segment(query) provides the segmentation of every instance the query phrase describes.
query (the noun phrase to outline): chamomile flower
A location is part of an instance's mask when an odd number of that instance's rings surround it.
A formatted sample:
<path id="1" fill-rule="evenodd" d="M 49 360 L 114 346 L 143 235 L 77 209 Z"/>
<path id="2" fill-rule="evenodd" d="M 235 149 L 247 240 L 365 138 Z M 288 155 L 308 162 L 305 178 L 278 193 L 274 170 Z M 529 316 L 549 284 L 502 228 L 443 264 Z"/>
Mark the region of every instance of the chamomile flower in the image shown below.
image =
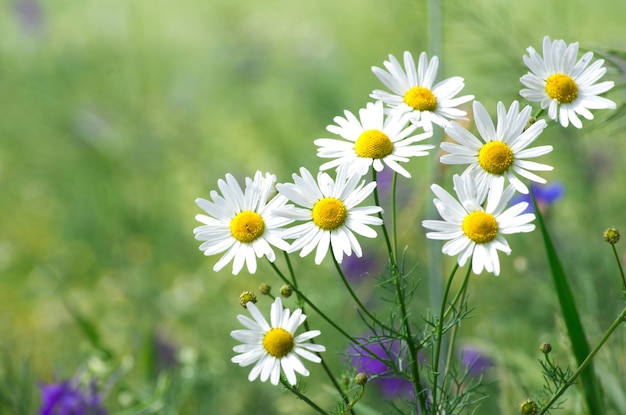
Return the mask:
<path id="1" fill-rule="evenodd" d="M 432 136 L 432 132 L 411 135 L 418 127 L 414 124 L 407 125 L 407 118 L 404 114 L 397 112 L 385 116 L 382 101 L 374 103 L 368 103 L 365 108 L 359 111 L 359 120 L 352 112 L 344 111 L 345 117 L 334 117 L 335 125 L 328 125 L 327 130 L 342 137 L 345 140 L 326 138 L 321 138 L 314 141 L 318 148 L 318 157 L 335 159 L 323 164 L 319 169 L 324 170 L 342 165 L 348 165 L 350 174 L 354 173 L 365 175 L 371 166 L 378 172 L 382 171 L 384 167 L 383 163 L 396 172 L 406 177 L 410 177 L 409 172 L 401 166 L 398 162 L 407 162 L 410 157 L 429 155 L 427 151 L 435 147 L 431 145 L 415 145 L 414 143 L 424 140 Z"/>
<path id="2" fill-rule="evenodd" d="M 288 252 L 300 251 L 300 256 L 304 257 L 317 248 L 315 258 L 316 264 L 320 264 L 325 257 L 330 246 L 336 262 L 341 263 L 344 254 L 349 256 L 354 252 L 359 258 L 363 253 L 354 233 L 373 239 L 377 232 L 368 225 L 382 225 L 382 220 L 377 216 L 370 216 L 383 212 L 379 206 L 356 207 L 373 192 L 376 182 L 365 184 L 360 175 L 348 174 L 347 166 L 342 166 L 337 171 L 336 181 L 324 172 L 318 172 L 317 182 L 306 168 L 300 168 L 300 176 L 293 174 L 294 183 L 276 185 L 279 193 L 301 207 L 288 205 L 279 212 L 287 218 L 306 222 L 287 229 L 282 235 L 286 239 L 294 239 Z"/>
<path id="3" fill-rule="evenodd" d="M 297 382 L 296 373 L 306 376 L 310 374 L 302 363 L 301 358 L 317 363 L 321 362 L 321 358 L 314 353 L 325 351 L 325 346 L 311 343 L 307 341 L 320 335 L 320 330 L 311 330 L 296 336 L 295 333 L 299 326 L 303 324 L 306 318 L 301 309 L 296 309 L 292 315 L 289 309 L 283 309 L 281 298 L 277 297 L 271 307 L 269 324 L 254 303 L 247 303 L 247 308 L 253 319 L 243 315 L 238 315 L 239 322 L 245 326 L 248 330 L 233 330 L 230 336 L 244 344 L 234 346 L 233 351 L 240 353 L 230 360 L 244 367 L 255 364 L 249 374 L 248 378 L 251 382 L 259 378 L 263 383 L 269 379 L 272 384 L 277 385 L 282 371 L 290 384 L 294 386 Z"/>
<path id="4" fill-rule="evenodd" d="M 462 77 L 455 76 L 434 84 L 438 68 L 438 59 L 436 55 L 429 61 L 425 51 L 420 54 L 417 70 L 411 53 L 407 51 L 404 54 L 404 70 L 394 55 L 389 55 L 389 61 L 384 62 L 385 70 L 378 67 L 372 67 L 372 71 L 392 93 L 379 90 L 374 90 L 370 96 L 385 103 L 395 110 L 410 114 L 412 123 L 422 123 L 425 131 L 432 131 L 432 123 L 443 127 L 447 125 L 449 119 L 465 119 L 466 112 L 455 107 L 470 101 L 475 97 L 470 95 L 455 97 L 464 87 L 464 81 Z"/>
<path id="5" fill-rule="evenodd" d="M 502 102 L 497 104 L 497 127 L 495 127 L 485 107 L 479 101 L 474 101 L 473 107 L 476 126 L 481 138 L 476 137 L 456 122 L 451 122 L 444 132 L 459 143 L 443 142 L 440 147 L 449 153 L 441 157 L 440 161 L 444 164 L 469 164 L 466 172 L 475 172 L 479 193 L 484 196 L 493 183 L 500 177 L 505 177 L 515 188 L 520 193 L 528 194 L 528 188 L 517 175 L 532 181 L 540 183 L 547 183 L 544 179 L 530 171 L 550 171 L 554 167 L 527 160 L 544 155 L 552 151 L 552 146 L 548 145 L 528 148 L 537 138 L 546 126 L 545 120 L 538 120 L 529 127 L 525 129 L 531 113 L 531 106 L 526 106 L 520 113 L 518 101 L 514 101 L 507 112 Z"/>
<path id="6" fill-rule="evenodd" d="M 500 265 L 497 250 L 509 255 L 511 250 L 503 235 L 532 231 L 536 227 L 530 223 L 535 218 L 535 214 L 523 213 L 529 203 L 522 202 L 506 209 L 515 192 L 511 185 L 504 189 L 504 178 L 500 177 L 495 181 L 487 196 L 485 209 L 481 206 L 484 199 L 479 196 L 472 175 L 467 173 L 460 176 L 453 176 L 454 188 L 459 201 L 437 184 L 430 186 L 435 195 L 434 203 L 443 220 L 426 220 L 421 223 L 425 228 L 433 231 L 426 234 L 427 238 L 437 240 L 447 240 L 442 249 L 443 253 L 450 256 L 458 255 L 458 263 L 461 267 L 472 257 L 472 271 L 477 275 L 484 270 L 497 276 L 500 272 Z"/>
<path id="7" fill-rule="evenodd" d="M 238 274 L 245 263 L 249 272 L 254 274 L 257 268 L 256 259 L 265 256 L 270 261 L 275 261 L 275 254 L 270 244 L 282 250 L 289 249 L 289 244 L 281 238 L 282 227 L 292 222 L 292 220 L 274 215 L 274 211 L 285 206 L 287 199 L 281 195 L 272 196 L 276 179 L 271 173 L 263 174 L 257 171 L 253 179 L 246 178 L 244 192 L 232 174 L 228 174 L 217 182 L 222 195 L 211 190 L 211 201 L 200 198 L 196 199 L 196 204 L 210 215 L 197 214 L 195 219 L 204 224 L 194 229 L 195 238 L 203 242 L 199 248 L 208 256 L 225 252 L 213 269 L 218 271 L 233 260 L 233 274 Z"/>
<path id="8" fill-rule="evenodd" d="M 608 91 L 615 85 L 612 81 L 596 83 L 606 72 L 602 59 L 595 61 L 588 67 L 593 57 L 593 52 L 587 52 L 576 62 L 579 46 L 577 42 L 567 45 L 564 40 L 557 40 L 553 41 L 546 35 L 543 40 L 543 57 L 532 47 L 527 48 L 529 55 L 524 55 L 523 60 L 531 71 L 520 78 L 521 83 L 527 88 L 520 91 L 520 95 L 531 102 L 539 102 L 542 109 L 548 109 L 548 117 L 553 120 L 557 120 L 563 127 L 567 127 L 570 123 L 577 128 L 582 128 L 582 123 L 578 115 L 588 120 L 594 119 L 590 109 L 616 109 L 616 104 L 612 101 L 598 95 Z"/>

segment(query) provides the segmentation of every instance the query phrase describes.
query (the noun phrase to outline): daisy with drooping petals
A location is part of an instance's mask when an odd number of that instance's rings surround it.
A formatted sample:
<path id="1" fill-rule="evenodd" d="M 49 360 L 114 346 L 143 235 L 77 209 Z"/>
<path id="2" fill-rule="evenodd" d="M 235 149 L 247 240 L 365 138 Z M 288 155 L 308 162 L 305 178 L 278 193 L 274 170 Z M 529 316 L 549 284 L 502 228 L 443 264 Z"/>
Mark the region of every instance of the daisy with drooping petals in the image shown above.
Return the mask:
<path id="1" fill-rule="evenodd" d="M 297 382 L 296 372 L 304 376 L 308 376 L 309 372 L 304 366 L 300 358 L 304 358 L 315 363 L 321 362 L 321 358 L 314 353 L 325 351 L 325 346 L 307 342 L 320 334 L 320 330 L 310 330 L 295 337 L 296 331 L 306 318 L 301 309 L 297 309 L 291 314 L 289 309 L 283 309 L 281 298 L 277 297 L 271 307 L 270 325 L 253 302 L 248 302 L 247 307 L 253 319 L 243 315 L 238 315 L 238 321 L 248 329 L 231 331 L 231 337 L 243 343 L 234 347 L 233 351 L 239 354 L 230 360 L 244 367 L 255 363 L 247 378 L 252 382 L 258 378 L 263 382 L 269 379 L 272 384 L 277 385 L 280 379 L 281 369 L 290 384 L 294 386 Z"/>
<path id="2" fill-rule="evenodd" d="M 344 140 L 325 138 L 318 139 L 313 142 L 319 146 L 317 156 L 323 158 L 334 158 L 334 160 L 324 163 L 319 169 L 324 170 L 346 164 L 349 168 L 349 174 L 356 173 L 364 176 L 371 166 L 378 172 L 382 171 L 384 167 L 383 163 L 396 172 L 408 178 L 411 174 L 397 162 L 407 162 L 410 157 L 429 155 L 427 151 L 435 147 L 431 145 L 414 145 L 414 143 L 424 140 L 432 136 L 432 132 L 411 135 L 418 126 L 414 124 L 407 125 L 407 116 L 399 112 L 394 112 L 385 118 L 383 104 L 380 100 L 375 103 L 368 103 L 365 108 L 359 111 L 359 119 L 349 111 L 344 111 L 345 117 L 334 117 L 335 125 L 328 125 L 327 130 L 344 138 Z"/>
<path id="3" fill-rule="evenodd" d="M 543 40 L 543 57 L 536 52 L 531 46 L 527 48 L 529 55 L 523 57 L 524 62 L 531 71 L 520 78 L 521 83 L 528 88 L 520 90 L 520 95 L 531 102 L 540 102 L 541 108 L 548 109 L 548 117 L 553 120 L 558 120 L 563 127 L 567 127 L 570 122 L 577 128 L 582 128 L 582 123 L 578 115 L 590 120 L 594 118 L 589 109 L 616 109 L 616 104 L 612 101 L 598 95 L 608 91 L 615 85 L 611 80 L 595 84 L 606 72 L 602 59 L 596 61 L 587 68 L 593 57 L 593 52 L 586 52 L 576 63 L 579 47 L 578 42 L 567 45 L 564 40 L 557 40 L 553 41 L 546 35 Z"/>
<path id="4" fill-rule="evenodd" d="M 394 55 L 389 55 L 389 61 L 383 62 L 386 70 L 376 67 L 371 67 L 374 73 L 392 93 L 376 90 L 372 92 L 371 97 L 382 102 L 403 113 L 410 113 L 412 123 L 422 123 L 425 131 L 432 131 L 432 123 L 445 127 L 450 119 L 465 119 L 466 112 L 455 107 L 470 101 L 475 97 L 470 95 L 455 97 L 464 87 L 464 81 L 462 77 L 455 76 L 434 84 L 438 68 L 438 59 L 436 55 L 429 61 L 425 51 L 420 54 L 417 70 L 411 53 L 407 51 L 404 54 L 404 70 Z"/>
<path id="5" fill-rule="evenodd" d="M 513 185 L 504 189 L 504 178 L 500 177 L 495 181 L 487 196 L 485 209 L 481 206 L 484 199 L 479 196 L 471 174 L 466 173 L 461 176 L 455 175 L 453 178 L 455 191 L 458 197 L 458 201 L 440 186 L 433 184 L 431 188 L 436 196 L 434 203 L 443 220 L 426 220 L 422 222 L 424 227 L 433 231 L 426 234 L 427 238 L 437 240 L 447 240 L 442 249 L 443 253 L 451 256 L 458 255 L 458 263 L 461 267 L 472 257 L 472 271 L 477 275 L 484 269 L 498 276 L 500 271 L 500 267 L 497 250 L 509 255 L 511 250 L 503 235 L 532 231 L 536 227 L 530 223 L 535 218 L 535 214 L 523 213 L 529 203 L 522 202 L 506 209 L 515 192 Z"/>
<path id="6" fill-rule="evenodd" d="M 476 126 L 482 139 L 476 137 L 456 122 L 452 122 L 444 131 L 459 144 L 447 142 L 441 143 L 441 148 L 449 153 L 441 157 L 440 161 L 444 164 L 469 164 L 467 172 L 476 172 L 475 177 L 480 196 L 484 197 L 493 183 L 503 175 L 515 188 L 518 192 L 528 194 L 528 187 L 516 176 L 518 175 L 535 182 L 546 183 L 543 179 L 530 171 L 550 171 L 554 167 L 527 160 L 552 152 L 552 146 L 548 145 L 528 148 L 537 138 L 546 126 L 545 120 L 538 120 L 529 127 L 525 129 L 531 114 L 531 106 L 526 106 L 520 113 L 518 101 L 514 101 L 507 112 L 502 102 L 497 104 L 497 127 L 495 127 L 487 111 L 480 102 L 474 100 L 473 107 Z"/>
<path id="7" fill-rule="evenodd" d="M 213 190 L 210 194 L 213 202 L 200 198 L 196 199 L 196 204 L 210 215 L 196 214 L 196 220 L 205 224 L 194 229 L 195 238 L 200 241 L 204 241 L 200 246 L 200 250 L 208 256 L 226 252 L 214 267 L 214 271 L 218 271 L 233 260 L 233 274 L 238 274 L 245 263 L 249 272 L 255 274 L 257 265 L 255 260 L 265 255 L 269 261 L 275 261 L 275 254 L 270 244 L 282 250 L 289 249 L 289 244 L 280 237 L 283 227 L 292 222 L 292 220 L 274 215 L 274 211 L 285 206 L 287 199 L 280 195 L 272 196 L 276 179 L 274 175 L 268 173 L 264 176 L 258 170 L 253 179 L 247 178 L 244 192 L 231 174 L 227 174 L 225 180 L 219 179 L 218 186 L 222 195 Z"/>
<path id="8" fill-rule="evenodd" d="M 341 264 L 344 254 L 349 256 L 354 252 L 359 258 L 363 253 L 354 233 L 370 238 L 376 237 L 376 231 L 368 225 L 382 225 L 382 219 L 374 215 L 382 212 L 382 208 L 375 206 L 356 207 L 370 195 L 376 186 L 375 182 L 365 184 L 360 175 L 349 175 L 346 166 L 340 166 L 334 181 L 326 172 L 318 172 L 317 182 L 306 168 L 300 168 L 300 176 L 293 174 L 294 184 L 276 184 L 279 193 L 301 207 L 287 206 L 279 211 L 284 217 L 307 222 L 288 229 L 281 235 L 286 239 L 295 238 L 288 252 L 301 251 L 299 256 L 304 257 L 317 248 L 315 259 L 316 264 L 320 264 L 325 257 L 330 246 L 337 262 Z"/>

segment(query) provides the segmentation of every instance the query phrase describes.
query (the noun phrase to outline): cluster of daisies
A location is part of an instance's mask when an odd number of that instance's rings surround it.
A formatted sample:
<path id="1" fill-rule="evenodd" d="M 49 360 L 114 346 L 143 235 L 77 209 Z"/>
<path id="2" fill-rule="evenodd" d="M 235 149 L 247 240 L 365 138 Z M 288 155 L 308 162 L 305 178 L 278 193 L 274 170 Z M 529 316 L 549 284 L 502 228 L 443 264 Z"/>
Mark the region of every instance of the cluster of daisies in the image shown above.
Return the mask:
<path id="1" fill-rule="evenodd" d="M 470 261 L 474 273 L 489 272 L 499 276 L 500 266 L 497 251 L 511 253 L 504 235 L 532 231 L 534 214 L 526 213 L 527 201 L 511 205 L 510 201 L 516 193 L 529 194 L 525 181 L 546 183 L 536 172 L 549 171 L 553 167 L 531 160 L 553 151 L 551 145 L 532 146 L 547 125 L 544 119 L 533 121 L 530 104 L 522 108 L 515 100 L 507 109 L 502 102 L 497 103 L 495 124 L 484 106 L 479 101 L 472 101 L 477 136 L 456 121 L 465 120 L 466 112 L 458 107 L 475 99 L 470 95 L 458 96 L 464 87 L 463 77 L 452 77 L 437 83 L 438 58 L 421 53 L 416 64 L 411 53 L 405 51 L 402 64 L 391 54 L 382 68 L 372 67 L 373 72 L 390 91 L 375 90 L 370 95 L 374 100 L 355 114 L 347 110 L 326 128 L 335 137 L 315 139 L 318 157 L 329 160 L 321 165 L 315 175 L 305 168 L 292 175 L 292 183 L 277 183 L 274 174 L 256 172 L 253 178 L 246 178 L 243 188 L 230 173 L 218 181 L 219 192 L 211 191 L 210 200 L 197 199 L 197 205 L 207 213 L 195 216 L 203 225 L 194 229 L 195 238 L 201 242 L 200 249 L 206 256 L 223 254 L 213 268 L 217 272 L 232 262 L 232 273 L 237 274 L 246 266 L 249 273 L 256 273 L 258 259 L 264 257 L 273 263 L 276 249 L 289 253 L 298 252 L 303 257 L 315 251 L 315 263 L 320 264 L 331 250 L 334 261 L 341 263 L 344 256 L 363 255 L 357 237 L 376 238 L 375 227 L 383 224 L 381 207 L 365 202 L 376 189 L 376 181 L 368 179 L 370 172 L 380 172 L 386 167 L 403 176 L 411 177 L 403 165 L 412 157 L 426 156 L 435 146 L 425 143 L 432 136 L 434 127 L 442 128 L 453 141 L 443 141 L 441 163 L 468 165 L 463 174 L 453 176 L 455 196 L 436 184 L 432 185 L 435 206 L 442 220 L 423 220 L 427 238 L 447 241 L 442 248 L 444 255 L 457 256 L 460 267 Z M 593 53 L 587 52 L 578 60 L 578 45 L 544 37 L 543 56 L 530 47 L 523 60 L 531 71 L 519 79 L 525 87 L 519 94 L 529 102 L 538 102 L 550 120 L 556 120 L 563 126 L 583 127 L 580 118 L 593 119 L 590 109 L 613 109 L 616 103 L 598 95 L 612 88 L 613 82 L 597 82 L 606 72 L 602 59 L 591 63 Z M 239 354 L 231 360 L 243 366 L 255 365 L 248 376 L 251 381 L 257 378 L 277 384 L 281 378 L 281 369 L 290 385 L 296 383 L 296 374 L 309 375 L 300 358 L 319 363 L 324 347 L 309 341 L 320 334 L 316 329 L 295 335 L 306 317 L 299 308 L 292 313 L 277 298 L 272 305 L 269 324 L 254 304 L 246 304 L 252 318 L 241 315 L 237 318 L 247 329 L 232 331 L 231 336 L 242 343 L 233 349 Z"/>

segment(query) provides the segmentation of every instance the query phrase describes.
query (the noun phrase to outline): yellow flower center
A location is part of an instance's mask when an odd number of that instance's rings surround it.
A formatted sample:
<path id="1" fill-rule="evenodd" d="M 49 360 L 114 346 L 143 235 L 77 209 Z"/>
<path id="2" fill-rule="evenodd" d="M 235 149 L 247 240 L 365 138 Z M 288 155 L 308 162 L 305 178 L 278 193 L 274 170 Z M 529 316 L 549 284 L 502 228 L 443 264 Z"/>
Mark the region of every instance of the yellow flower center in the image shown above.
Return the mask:
<path id="1" fill-rule="evenodd" d="M 437 107 L 437 100 L 435 96 L 430 89 L 420 86 L 416 86 L 407 91 L 404 97 L 404 102 L 411 107 L 419 111 L 434 111 Z"/>
<path id="2" fill-rule="evenodd" d="M 481 147 L 478 154 L 478 159 L 479 163 L 484 170 L 490 173 L 499 175 L 505 172 L 510 168 L 514 161 L 514 156 L 510 147 L 506 144 L 500 141 L 491 141 Z"/>
<path id="3" fill-rule="evenodd" d="M 293 349 L 294 343 L 294 339 L 291 334 L 282 328 L 271 328 L 265 335 L 263 339 L 263 347 L 269 354 L 277 358 L 281 358 L 285 356 Z"/>
<path id="4" fill-rule="evenodd" d="M 249 243 L 253 241 L 263 234 L 265 227 L 263 219 L 258 213 L 251 211 L 244 211 L 237 214 L 230 222 L 230 228 L 232 236 L 239 241 L 245 243 Z"/>
<path id="5" fill-rule="evenodd" d="M 469 239 L 477 243 L 486 243 L 492 241 L 496 236 L 498 232 L 498 225 L 495 217 L 491 214 L 481 211 L 476 211 L 467 215 L 462 222 L 462 230 Z"/>
<path id="6" fill-rule="evenodd" d="M 316 202 L 312 210 L 312 217 L 315 224 L 319 227 L 325 230 L 333 230 L 343 225 L 347 217 L 348 212 L 343 202 L 335 198 L 327 197 Z"/>
<path id="7" fill-rule="evenodd" d="M 355 151 L 358 156 L 362 158 L 381 159 L 392 153 L 394 147 L 389 137 L 384 132 L 377 130 L 365 130 L 358 138 L 355 143 Z"/>
<path id="8" fill-rule="evenodd" d="M 547 94 L 550 98 L 555 99 L 562 104 L 572 103 L 576 98 L 578 94 L 578 87 L 575 81 L 568 75 L 560 73 L 557 73 L 547 77 L 545 89 Z"/>

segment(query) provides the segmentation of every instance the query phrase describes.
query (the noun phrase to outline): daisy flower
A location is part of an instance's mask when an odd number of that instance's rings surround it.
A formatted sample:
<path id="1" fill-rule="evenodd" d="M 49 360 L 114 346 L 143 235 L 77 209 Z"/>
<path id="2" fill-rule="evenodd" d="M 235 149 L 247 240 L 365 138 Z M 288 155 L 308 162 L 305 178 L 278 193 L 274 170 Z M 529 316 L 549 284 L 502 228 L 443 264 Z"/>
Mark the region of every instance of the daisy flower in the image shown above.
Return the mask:
<path id="1" fill-rule="evenodd" d="M 249 272 L 255 274 L 257 265 L 255 259 L 264 256 L 270 261 L 275 261 L 275 254 L 270 244 L 282 250 L 289 249 L 289 244 L 280 237 L 283 227 L 292 222 L 292 220 L 274 215 L 274 211 L 285 206 L 287 199 L 280 195 L 272 196 L 276 179 L 274 175 L 267 173 L 263 176 L 258 170 L 253 179 L 245 178 L 245 192 L 232 175 L 228 174 L 217 182 L 222 195 L 213 190 L 210 194 L 212 202 L 201 198 L 196 199 L 196 204 L 210 215 L 197 214 L 195 219 L 204 224 L 194 229 L 195 238 L 200 241 L 204 241 L 199 248 L 208 256 L 225 252 L 213 269 L 217 272 L 233 260 L 233 274 L 237 275 L 246 263 Z"/>
<path id="2" fill-rule="evenodd" d="M 254 303 L 247 303 L 247 309 L 253 318 L 238 314 L 238 321 L 245 326 L 248 330 L 233 330 L 230 336 L 244 344 L 234 346 L 233 351 L 240 353 L 230 360 L 244 367 L 255 364 L 249 374 L 248 378 L 251 382 L 259 378 L 263 382 L 269 379 L 274 386 L 278 384 L 281 372 L 281 368 L 288 382 L 292 385 L 297 384 L 296 372 L 304 376 L 308 376 L 309 372 L 304 366 L 300 358 L 304 358 L 315 363 L 321 362 L 321 358 L 314 353 L 326 351 L 324 346 L 306 342 L 320 334 L 320 330 L 310 330 L 295 337 L 296 331 L 306 318 L 301 309 L 297 309 L 291 314 L 289 309 L 283 309 L 281 298 L 277 297 L 271 307 L 270 324 L 265 319 Z"/>
<path id="3" fill-rule="evenodd" d="M 484 269 L 498 276 L 500 271 L 500 267 L 497 250 L 509 255 L 511 250 L 503 235 L 532 231 L 536 227 L 530 223 L 535 218 L 535 214 L 523 213 L 529 203 L 523 202 L 506 208 L 515 191 L 511 185 L 504 189 L 504 178 L 500 177 L 495 181 L 487 196 L 485 209 L 481 206 L 484 199 L 478 195 L 472 174 L 454 175 L 454 188 L 459 201 L 435 183 L 430 187 L 436 196 L 434 203 L 443 220 L 426 220 L 421 223 L 425 228 L 433 231 L 426 234 L 427 238 L 437 240 L 447 240 L 442 249 L 442 253 L 452 256 L 458 255 L 458 264 L 462 266 L 472 257 L 472 269 L 475 274 L 480 274 Z"/>
<path id="4" fill-rule="evenodd" d="M 462 77 L 452 77 L 438 83 L 434 84 L 438 68 L 438 59 L 436 55 L 429 61 L 425 51 L 420 54 L 417 70 L 411 53 L 407 51 L 404 54 L 404 70 L 394 55 L 389 55 L 389 61 L 384 62 L 385 70 L 378 67 L 372 67 L 372 71 L 379 79 L 392 93 L 378 90 L 372 91 L 371 97 L 382 102 L 403 113 L 410 113 L 412 123 L 422 122 L 425 131 L 432 131 L 432 122 L 444 128 L 450 119 L 465 119 L 466 112 L 455 107 L 471 100 L 475 97 L 468 95 L 454 98 L 464 87 L 464 81 Z"/>
<path id="5" fill-rule="evenodd" d="M 435 147 L 431 145 L 413 145 L 432 136 L 432 132 L 410 136 L 418 126 L 414 124 L 407 125 L 407 119 L 404 113 L 394 112 L 385 118 L 383 104 L 380 100 L 375 103 L 368 103 L 365 108 L 359 111 L 359 119 L 349 111 L 344 111 L 345 117 L 335 117 L 334 122 L 338 125 L 328 125 L 327 130 L 342 137 L 344 140 L 325 138 L 321 138 L 314 141 L 318 148 L 317 156 L 323 158 L 333 158 L 334 160 L 324 163 L 319 169 L 324 170 L 344 164 L 350 167 L 349 173 L 366 174 L 371 166 L 378 172 L 382 171 L 384 167 L 383 163 L 396 172 L 408 178 L 410 174 L 397 162 L 407 162 L 410 157 L 429 155 L 427 151 Z"/>
<path id="6" fill-rule="evenodd" d="M 363 253 L 354 233 L 370 238 L 376 237 L 376 231 L 367 225 L 382 225 L 382 219 L 374 215 L 382 212 L 382 208 L 376 206 L 356 207 L 375 190 L 376 182 L 371 182 L 365 185 L 365 181 L 361 181 L 361 176 L 355 174 L 349 175 L 346 166 L 338 168 L 335 182 L 326 172 L 318 172 L 317 182 L 306 168 L 300 168 L 300 176 L 293 174 L 294 184 L 276 184 L 279 193 L 301 207 L 287 206 L 281 210 L 280 214 L 288 218 L 307 222 L 288 229 L 281 235 L 286 239 L 295 238 L 288 252 L 301 251 L 299 256 L 304 257 L 317 248 L 315 259 L 316 264 L 320 264 L 325 257 L 330 246 L 337 262 L 341 264 L 344 254 L 349 256 L 354 252 L 359 258 Z"/>
<path id="7" fill-rule="evenodd" d="M 520 78 L 521 83 L 528 88 L 520 90 L 520 95 L 532 102 L 540 102 L 541 108 L 548 109 L 548 117 L 553 120 L 558 120 L 563 127 L 567 127 L 570 123 L 577 128 L 582 128 L 582 123 L 578 115 L 588 120 L 594 119 L 589 109 L 615 109 L 616 105 L 612 100 L 597 96 L 611 89 L 615 85 L 611 80 L 595 84 L 606 72 L 602 59 L 596 61 L 588 67 L 593 57 L 593 52 L 586 52 L 576 63 L 579 47 L 578 42 L 567 45 L 564 40 L 557 40 L 553 41 L 546 35 L 543 40 L 543 57 L 536 52 L 531 46 L 527 48 L 529 55 L 523 57 L 524 62 L 531 71 Z"/>
<path id="8" fill-rule="evenodd" d="M 551 171 L 553 167 L 528 160 L 552 152 L 552 146 L 548 145 L 526 148 L 532 144 L 547 125 L 545 120 L 538 120 L 526 129 L 527 124 L 531 114 L 531 106 L 526 106 L 520 113 L 518 101 L 514 101 L 507 112 L 502 102 L 497 104 L 497 127 L 495 127 L 485 107 L 479 101 L 474 101 L 473 108 L 476 126 L 481 138 L 476 137 L 456 122 L 451 122 L 444 132 L 459 143 L 442 142 L 441 148 L 449 153 L 441 157 L 440 161 L 444 164 L 468 164 L 467 172 L 476 172 L 475 177 L 480 194 L 484 196 L 494 181 L 503 176 L 513 185 L 518 192 L 528 194 L 528 187 L 516 176 L 518 175 L 535 182 L 546 183 L 543 179 L 530 171 Z"/>

